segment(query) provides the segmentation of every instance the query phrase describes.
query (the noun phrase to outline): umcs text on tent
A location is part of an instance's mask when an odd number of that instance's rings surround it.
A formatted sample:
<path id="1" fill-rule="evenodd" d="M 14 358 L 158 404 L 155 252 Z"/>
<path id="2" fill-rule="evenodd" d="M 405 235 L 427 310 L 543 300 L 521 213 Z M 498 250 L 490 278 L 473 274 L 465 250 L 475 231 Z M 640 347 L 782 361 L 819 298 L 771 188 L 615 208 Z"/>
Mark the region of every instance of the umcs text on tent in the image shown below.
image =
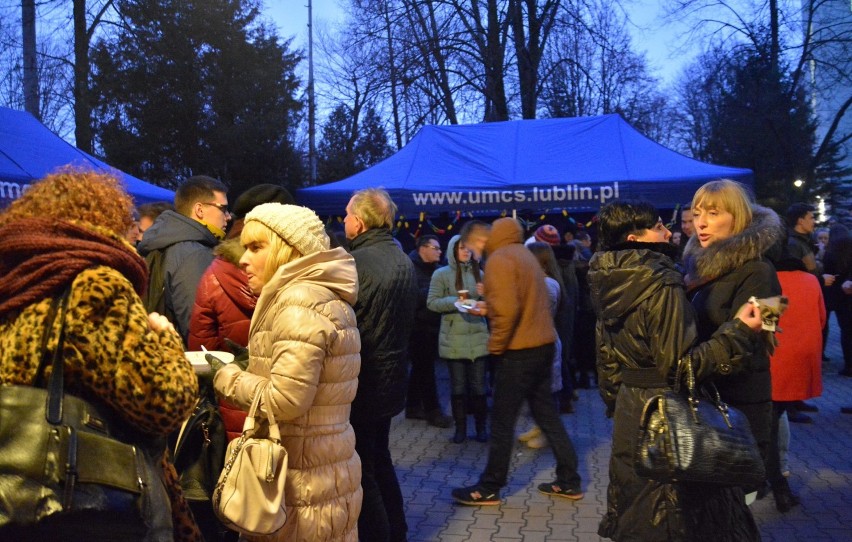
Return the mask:
<path id="1" fill-rule="evenodd" d="M 598 201 L 603 204 L 610 200 L 619 198 L 619 182 L 614 182 L 610 184 L 593 187 L 574 184 L 561 186 L 554 185 L 550 187 L 534 187 L 528 190 L 484 190 L 464 191 L 416 192 L 412 194 L 415 205 L 474 205 L 528 203 L 553 203 L 575 201 Z"/>

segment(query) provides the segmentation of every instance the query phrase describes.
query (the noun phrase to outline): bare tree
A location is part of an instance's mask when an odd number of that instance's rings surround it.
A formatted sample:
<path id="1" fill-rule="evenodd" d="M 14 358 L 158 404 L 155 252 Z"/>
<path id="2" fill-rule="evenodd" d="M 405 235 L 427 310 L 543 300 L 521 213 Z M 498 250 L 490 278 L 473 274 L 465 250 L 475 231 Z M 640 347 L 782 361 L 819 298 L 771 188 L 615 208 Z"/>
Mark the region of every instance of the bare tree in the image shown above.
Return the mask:
<path id="1" fill-rule="evenodd" d="M 811 170 L 815 171 L 820 163 L 829 156 L 837 145 L 847 145 L 852 139 L 852 129 L 843 127 L 851 124 L 847 116 L 852 105 L 852 15 L 847 2 L 835 0 L 805 0 L 787 3 L 776 0 L 669 0 L 668 17 L 693 21 L 692 30 L 684 39 L 694 43 L 701 40 L 714 46 L 721 45 L 730 49 L 739 43 L 746 43 L 756 49 L 764 48 L 767 34 L 769 38 L 768 48 L 770 64 L 779 70 L 788 64 L 791 76 L 788 91 L 791 95 L 800 91 L 807 84 L 818 103 L 817 108 L 823 120 Z"/>
<path id="2" fill-rule="evenodd" d="M 511 23 L 518 75 L 522 117 L 526 119 L 532 119 L 536 117 L 539 88 L 539 69 L 547 42 L 555 22 L 560 0 L 546 0 L 540 4 L 537 0 L 510 0 L 509 17 Z"/>

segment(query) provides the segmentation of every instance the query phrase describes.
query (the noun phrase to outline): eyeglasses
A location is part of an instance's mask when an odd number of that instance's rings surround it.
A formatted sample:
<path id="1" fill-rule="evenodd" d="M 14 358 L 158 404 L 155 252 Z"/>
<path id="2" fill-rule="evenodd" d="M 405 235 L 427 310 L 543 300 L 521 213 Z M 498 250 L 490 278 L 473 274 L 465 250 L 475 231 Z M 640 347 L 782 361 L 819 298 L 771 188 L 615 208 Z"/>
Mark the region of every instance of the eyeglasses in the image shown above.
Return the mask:
<path id="1" fill-rule="evenodd" d="M 428 248 L 441 252 L 441 248 L 439 246 L 431 245 L 424 245 Z"/>
<path id="2" fill-rule="evenodd" d="M 228 205 L 226 204 L 217 203 L 213 202 L 201 202 L 202 205 L 207 205 L 215 207 L 220 210 L 223 214 L 227 215 L 231 214 L 228 208 Z"/>

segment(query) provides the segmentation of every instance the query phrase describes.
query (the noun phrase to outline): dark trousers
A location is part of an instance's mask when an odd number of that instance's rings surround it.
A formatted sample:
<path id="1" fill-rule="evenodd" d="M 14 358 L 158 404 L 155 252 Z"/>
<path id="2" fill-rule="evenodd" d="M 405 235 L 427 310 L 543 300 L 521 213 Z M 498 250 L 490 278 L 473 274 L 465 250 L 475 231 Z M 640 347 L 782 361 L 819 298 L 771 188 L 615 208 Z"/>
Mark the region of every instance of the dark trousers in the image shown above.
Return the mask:
<path id="1" fill-rule="evenodd" d="M 773 401 L 771 430 L 770 439 L 766 464 L 767 480 L 773 488 L 780 482 L 784 480 L 780 464 L 779 429 L 780 418 L 784 412 L 788 412 L 794 410 L 795 402 L 777 402 Z"/>
<path id="2" fill-rule="evenodd" d="M 405 518 L 402 494 L 394 468 L 389 448 L 389 437 L 391 418 L 382 418 L 366 421 L 351 421 L 356 437 L 356 451 L 360 457 L 362 465 L 362 478 L 363 500 L 361 513 L 358 520 L 359 540 L 366 542 L 400 542 L 406 540 L 408 530 Z"/>
<path id="3" fill-rule="evenodd" d="M 840 330 L 840 339 L 843 357 L 844 357 L 844 366 L 848 371 L 852 371 L 852 305 L 846 300 L 844 300 L 845 305 L 835 310 Z"/>
<path id="4" fill-rule="evenodd" d="M 522 403 L 527 400 L 536 424 L 540 427 L 551 445 L 557 463 L 556 478 L 560 485 L 579 490 L 581 481 L 577 471 L 578 463 L 577 455 L 557 412 L 555 403 L 551 394 L 552 369 L 554 345 L 550 344 L 540 347 L 520 350 L 508 351 L 502 356 L 496 376 L 491 421 L 491 438 L 487 466 L 480 478 L 480 484 L 495 492 L 507 484 L 508 470 L 512 455 L 515 427 Z"/>
<path id="5" fill-rule="evenodd" d="M 451 391 L 451 395 L 463 395 L 480 396 L 486 394 L 485 373 L 486 373 L 487 357 L 480 357 L 475 360 L 451 359 L 446 360 L 450 376 Z"/>
<path id="6" fill-rule="evenodd" d="M 425 414 L 440 408 L 438 396 L 435 372 L 435 361 L 438 355 L 438 334 L 426 333 L 419 334 L 415 332 L 411 338 L 409 351 L 411 362 L 411 370 L 407 395 L 407 408 L 422 408 Z"/>
<path id="7" fill-rule="evenodd" d="M 772 478 L 771 470 L 777 469 L 780 462 L 778 454 L 777 438 L 778 428 L 778 418 L 774 416 L 772 401 L 768 401 L 760 403 L 752 403 L 740 404 L 733 402 L 727 403 L 742 412 L 748 420 L 751 430 L 759 449 L 767 473 L 767 477 L 771 482 Z M 746 493 L 761 488 L 743 488 Z M 772 446 L 773 433 L 775 442 L 773 453 Z M 775 466 L 771 465 L 774 460 Z M 774 459 L 771 458 L 774 452 Z"/>

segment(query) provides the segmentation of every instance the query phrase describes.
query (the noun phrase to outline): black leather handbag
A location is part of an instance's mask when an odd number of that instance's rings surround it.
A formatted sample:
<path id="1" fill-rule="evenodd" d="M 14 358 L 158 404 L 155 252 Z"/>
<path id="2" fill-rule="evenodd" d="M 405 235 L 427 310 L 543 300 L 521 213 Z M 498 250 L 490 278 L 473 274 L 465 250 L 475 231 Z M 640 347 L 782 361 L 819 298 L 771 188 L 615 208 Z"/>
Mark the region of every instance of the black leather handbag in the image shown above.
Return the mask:
<path id="1" fill-rule="evenodd" d="M 57 347 L 51 357 L 45 348 L 56 317 L 58 300 L 52 303 L 42 342 L 42 356 L 34 386 L 0 385 L 0 540 L 81 540 L 164 541 L 173 539 L 170 501 L 165 487 L 164 474 L 159 462 L 159 450 L 165 451 L 165 443 L 137 433 L 120 420 L 107 408 L 65 393 L 62 356 L 68 295 L 67 290 L 61 301 L 63 315 Z M 49 361 L 53 365 L 47 388 L 41 388 L 44 369 Z"/>
<path id="2" fill-rule="evenodd" d="M 748 422 L 743 414 L 722 402 L 715 386 L 699 397 L 696 392 L 691 355 L 687 356 L 679 362 L 674 388 L 648 399 L 643 409 L 634 457 L 634 469 L 637 475 L 663 482 L 692 482 L 745 487 L 759 486 L 765 482 L 765 471 L 763 462 Z M 687 395 L 681 394 L 682 371 L 686 371 Z"/>
<path id="3" fill-rule="evenodd" d="M 226 432 L 217 406 L 206 393 L 201 393 L 192 414 L 182 427 L 175 448 L 173 464 L 180 477 L 180 482 L 185 498 L 189 501 L 210 501 L 214 489 L 224 465 L 225 453 L 227 442 Z"/>

